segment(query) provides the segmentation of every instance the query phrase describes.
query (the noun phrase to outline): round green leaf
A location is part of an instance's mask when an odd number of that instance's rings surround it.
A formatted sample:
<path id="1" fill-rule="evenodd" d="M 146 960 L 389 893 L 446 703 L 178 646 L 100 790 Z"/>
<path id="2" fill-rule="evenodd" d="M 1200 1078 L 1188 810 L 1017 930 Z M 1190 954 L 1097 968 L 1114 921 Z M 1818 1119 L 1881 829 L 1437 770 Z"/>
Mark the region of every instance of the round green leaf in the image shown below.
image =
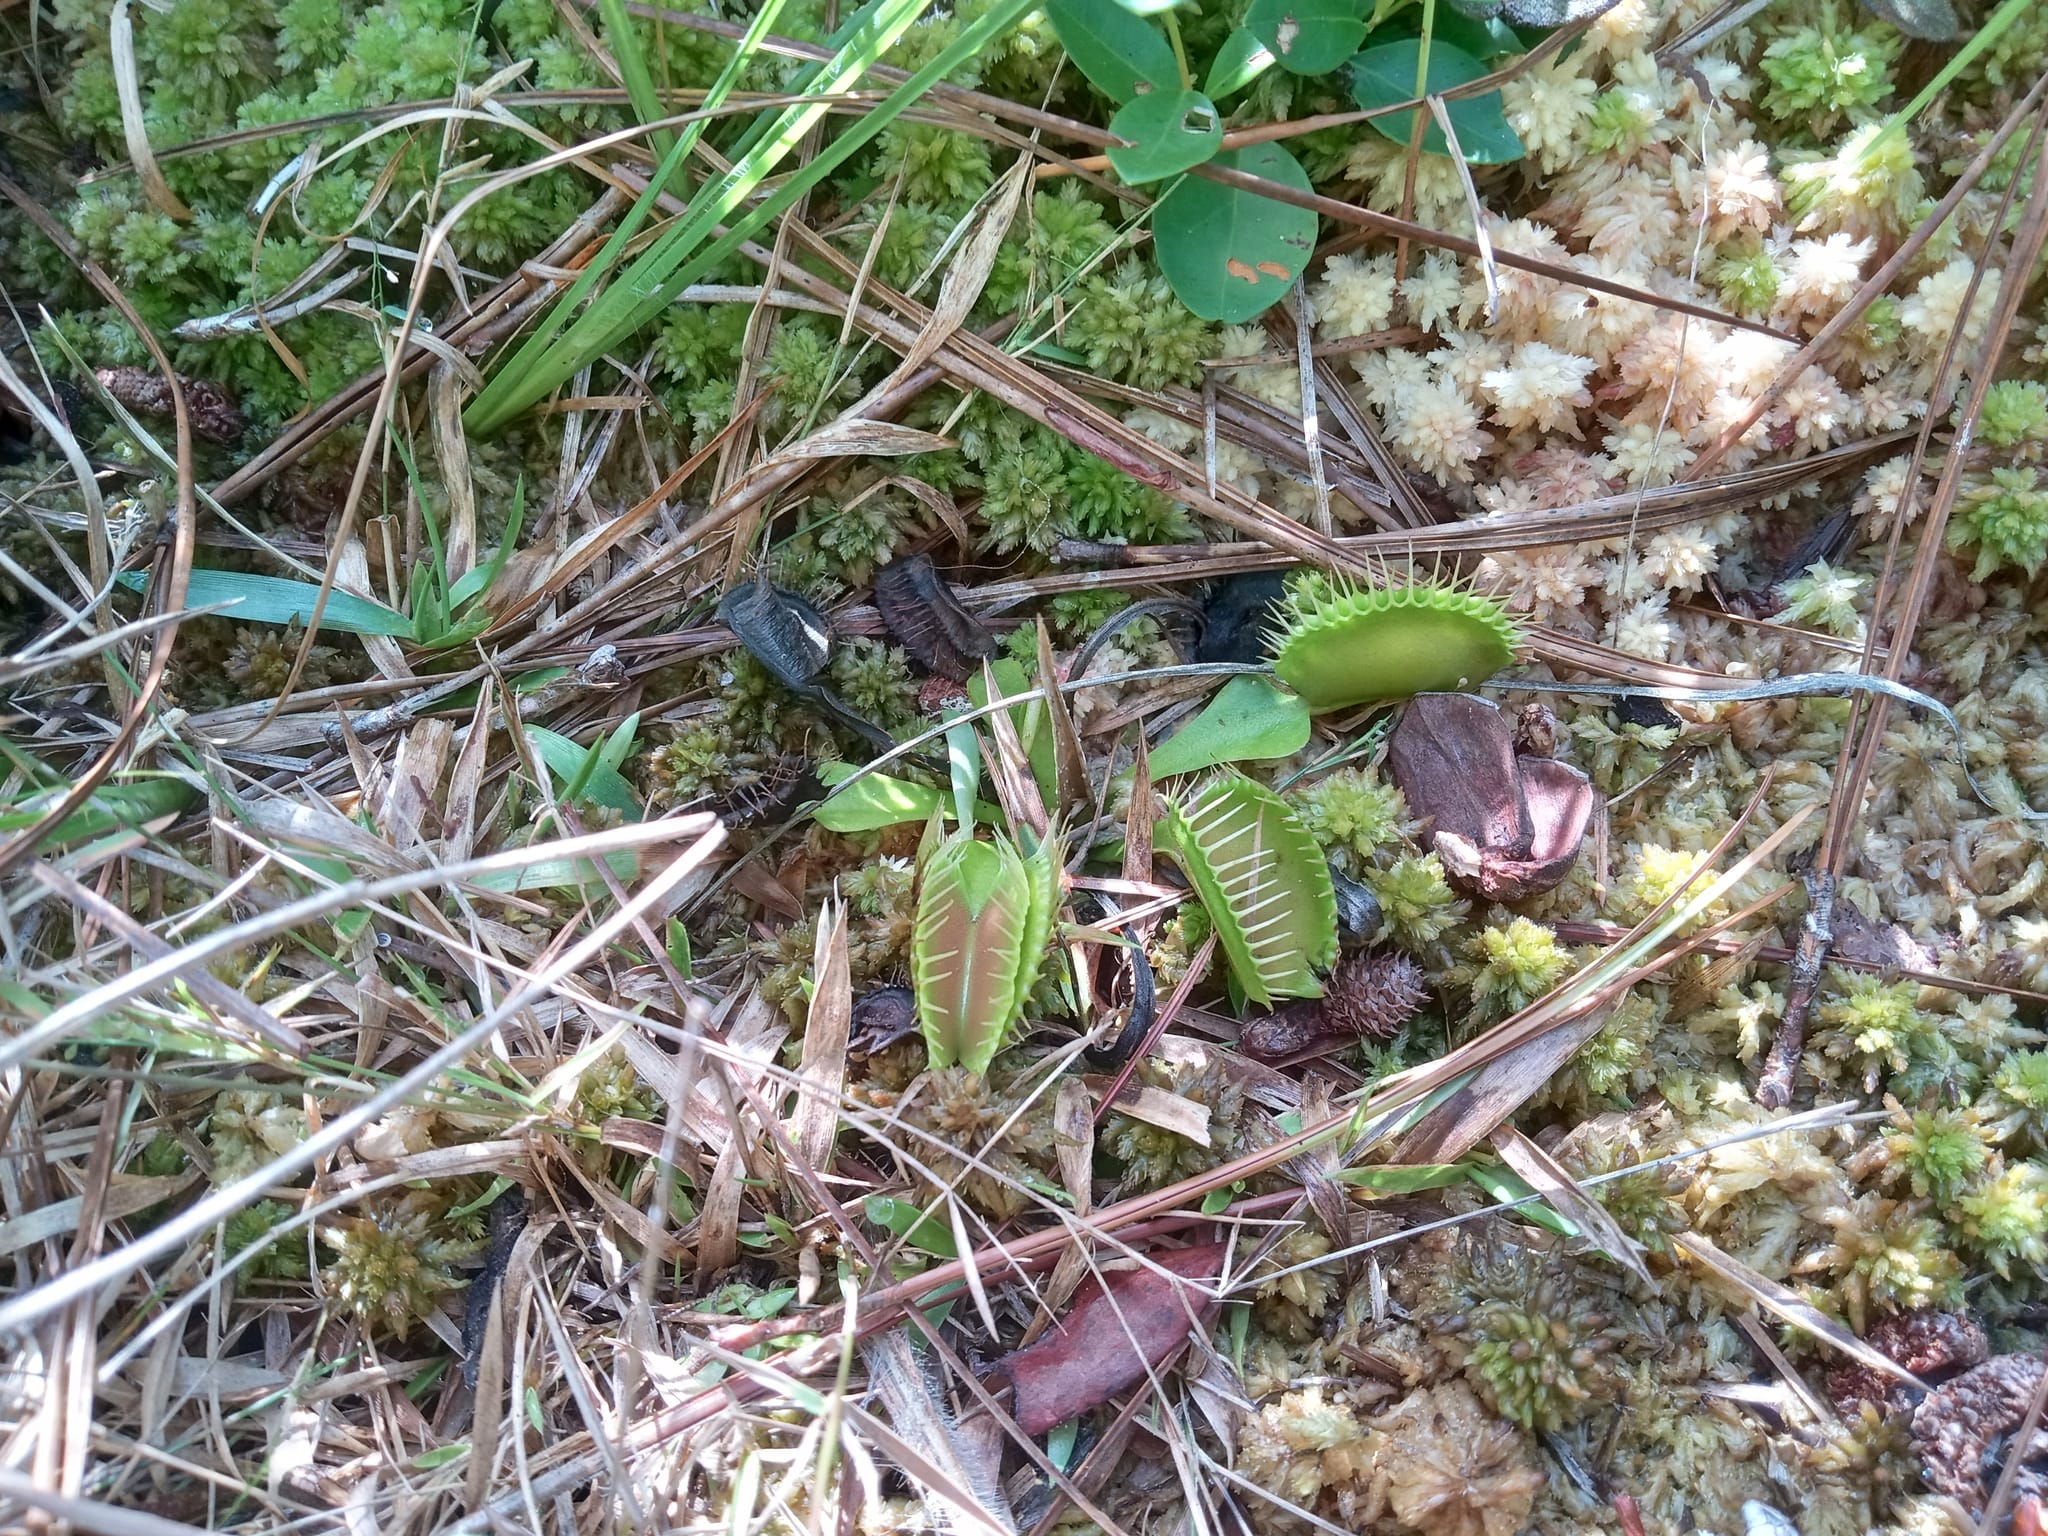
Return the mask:
<path id="1" fill-rule="evenodd" d="M 1178 89 L 1182 84 L 1179 67 L 1170 46 L 1158 29 L 1121 7 L 1096 0 L 1048 0 L 1044 9 L 1071 61 L 1096 88 L 1118 102 L 1128 102 L 1145 93 Z"/>
<path id="2" fill-rule="evenodd" d="M 1193 90 L 1150 92 L 1121 106 L 1109 123 L 1110 131 L 1131 144 L 1108 149 L 1108 159 L 1123 182 L 1134 185 L 1171 176 L 1210 159 L 1220 146 L 1222 137 L 1220 114 L 1207 96 Z"/>
<path id="3" fill-rule="evenodd" d="M 839 792 L 826 797 L 813 814 L 818 823 L 832 831 L 844 833 L 869 831 L 910 821 L 925 822 L 940 808 L 944 800 L 937 789 L 873 772 Z M 834 787 L 855 772 L 850 764 L 829 764 L 819 771 L 820 781 Z"/>
<path id="4" fill-rule="evenodd" d="M 1246 26 L 1288 71 L 1304 75 L 1319 75 L 1332 71 L 1349 59 L 1367 34 L 1362 0 L 1255 0 L 1246 16 Z"/>
<path id="5" fill-rule="evenodd" d="M 1156 204 L 1153 215 L 1154 244 L 1160 269 L 1181 301 L 1202 319 L 1230 323 L 1248 321 L 1285 296 L 1311 256 L 1317 232 L 1317 217 L 1308 210 L 1204 178 L 1189 176 L 1177 183 Z M 1278 144 L 1267 143 L 1219 153 L 1212 163 L 1309 192 L 1309 179 L 1292 156 Z"/>
<path id="6" fill-rule="evenodd" d="M 1505 117 L 1498 90 L 1481 95 L 1448 100 L 1446 106 L 1465 160 L 1475 164 L 1503 163 L 1520 158 L 1526 150 Z M 1352 97 L 1368 110 L 1415 98 L 1420 40 L 1406 39 L 1380 45 L 1358 54 L 1352 65 Z M 1486 65 L 1459 47 L 1438 40 L 1429 49 L 1425 94 L 1438 94 L 1489 74 Z M 1371 119 L 1371 125 L 1391 140 L 1406 146 L 1412 133 L 1413 109 Z M 1448 144 L 1432 116 L 1422 135 L 1422 147 L 1430 153 L 1449 154 Z"/>
<path id="7" fill-rule="evenodd" d="M 1213 59 L 1203 88 L 1212 99 L 1219 99 L 1243 88 L 1261 75 L 1275 62 L 1272 54 L 1247 27 L 1238 27 L 1229 34 Z"/>

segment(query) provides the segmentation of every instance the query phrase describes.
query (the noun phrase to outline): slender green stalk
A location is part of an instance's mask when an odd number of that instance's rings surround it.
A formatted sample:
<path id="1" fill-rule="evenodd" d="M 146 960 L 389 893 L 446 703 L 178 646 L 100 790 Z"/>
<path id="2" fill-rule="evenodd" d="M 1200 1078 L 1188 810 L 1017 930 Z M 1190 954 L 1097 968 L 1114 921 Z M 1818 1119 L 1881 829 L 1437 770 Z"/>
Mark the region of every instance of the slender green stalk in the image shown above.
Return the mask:
<path id="1" fill-rule="evenodd" d="M 608 292 L 552 339 L 546 327 L 500 367 L 465 415 L 465 425 L 476 434 L 496 430 L 661 312 L 686 288 L 842 165 L 949 73 L 983 50 L 1031 9 L 1035 0 L 1001 0 L 884 100 L 759 202 L 739 214 L 749 197 L 830 108 L 829 98 L 852 89 L 920 14 L 925 0 L 882 0 L 854 30 L 847 44 L 806 86 L 816 99 L 786 110 L 756 137 L 726 174 L 700 188 L 683 217 L 625 270 Z M 573 289 L 550 313 L 549 320 L 569 313 Z M 720 224 L 727 232 L 705 244 Z"/>
<path id="2" fill-rule="evenodd" d="M 1979 28 L 1905 107 L 1889 117 L 1871 147 L 1881 140 L 1896 136 L 1936 99 L 1959 74 L 2016 22 L 2038 4 L 2040 0 L 2004 0 Z"/>

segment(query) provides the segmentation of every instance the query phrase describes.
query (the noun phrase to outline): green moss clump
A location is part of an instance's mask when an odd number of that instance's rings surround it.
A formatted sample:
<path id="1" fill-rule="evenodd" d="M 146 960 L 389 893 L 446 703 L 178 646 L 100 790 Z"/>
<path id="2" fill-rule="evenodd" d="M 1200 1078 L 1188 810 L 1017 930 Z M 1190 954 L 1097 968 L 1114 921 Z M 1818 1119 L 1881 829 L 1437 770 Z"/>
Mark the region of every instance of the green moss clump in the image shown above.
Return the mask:
<path id="1" fill-rule="evenodd" d="M 1962 1297 L 1962 1271 L 1941 1224 L 1925 1210 L 1925 1204 L 1865 1195 L 1830 1208 L 1822 1216 L 1832 1231 L 1834 1242 L 1820 1254 L 1832 1281 L 1832 1298 L 1860 1334 L 1874 1314 L 1959 1305 Z"/>
<path id="2" fill-rule="evenodd" d="M 1436 853 L 1404 856 L 1385 868 L 1364 870 L 1361 877 L 1380 904 L 1387 935 L 1404 948 L 1423 949 L 1434 944 L 1466 917 L 1469 905 L 1452 891 Z"/>
<path id="3" fill-rule="evenodd" d="M 227 1219 L 223 1241 L 224 1252 L 230 1260 L 246 1249 L 260 1243 L 266 1246 L 238 1272 L 256 1279 L 305 1280 L 311 1272 L 303 1231 L 272 1240 L 273 1230 L 292 1214 L 291 1207 L 280 1201 L 267 1199 L 255 1202 Z"/>
<path id="4" fill-rule="evenodd" d="M 1212 354 L 1217 341 L 1213 329 L 1186 309 L 1162 277 L 1141 262 L 1126 261 L 1112 275 L 1095 274 L 1082 281 L 1062 336 L 1065 344 L 1084 354 L 1092 371 L 1142 389 L 1160 390 L 1172 385 L 1198 384 L 1201 359 Z"/>
<path id="5" fill-rule="evenodd" d="M 1994 447 L 2011 447 L 2026 443 L 2048 442 L 2048 385 L 2032 380 L 2002 380 L 1989 386 L 1976 426 L 1976 436 L 1979 441 Z"/>
<path id="6" fill-rule="evenodd" d="M 1035 194 L 1029 218 L 1016 220 L 999 249 L 983 294 L 983 306 L 995 315 L 1033 310 L 1071 291 L 1083 273 L 1091 269 L 1118 237 L 1096 202 L 1077 184 L 1068 182 L 1055 191 Z"/>
<path id="7" fill-rule="evenodd" d="M 1776 301 L 1780 278 L 1770 251 L 1760 245 L 1748 251 L 1724 256 L 1714 268 L 1715 281 L 1723 301 L 1732 310 L 1748 315 L 1768 315 Z"/>
<path id="8" fill-rule="evenodd" d="M 1471 963 L 1466 983 L 1472 991 L 1474 1022 L 1490 1023 L 1515 1013 L 1548 993 L 1571 965 L 1571 954 L 1558 943 L 1552 929 L 1516 915 L 1503 923 L 1497 922 L 1480 931 L 1464 946 Z"/>
<path id="9" fill-rule="evenodd" d="M 1948 547 L 1977 551 L 1971 579 L 1980 581 L 2001 570 L 2018 570 L 2031 579 L 2048 559 L 2048 494 L 2034 465 L 1994 467 L 1986 478 L 1965 483 L 1947 534 Z"/>
<path id="10" fill-rule="evenodd" d="M 2010 1141 L 2018 1150 L 2048 1151 L 2048 1049 L 2011 1051 L 1998 1065 L 1992 1077 L 1991 1090 L 1980 1106 L 1998 1139 Z"/>
<path id="11" fill-rule="evenodd" d="M 321 1227 L 319 1235 L 335 1254 L 322 1271 L 323 1282 L 366 1330 L 401 1337 L 438 1304 L 439 1295 L 461 1286 L 453 1268 L 478 1251 L 475 1239 L 451 1231 L 443 1201 L 424 1191 L 409 1191 L 396 1199 L 377 1203 L 370 1214 L 337 1219 Z"/>
<path id="12" fill-rule="evenodd" d="M 1355 878 L 1381 862 L 1388 850 L 1398 848 L 1411 820 L 1400 789 L 1381 782 L 1374 769 L 1347 766 L 1328 773 L 1313 784 L 1290 793 L 1287 798 L 1306 827 L 1338 870 Z"/>
<path id="13" fill-rule="evenodd" d="M 2011 1279 L 2015 1270 L 2036 1275 L 2048 1257 L 2048 1168 L 2033 1160 L 2021 1160 L 2006 1166 L 1958 1201 L 1958 1229 L 1963 1238 L 2002 1278 Z"/>
<path id="14" fill-rule="evenodd" d="M 1817 136 L 1845 118 L 1857 123 L 1873 115 L 1893 92 L 1891 68 L 1904 43 L 1894 30 L 1878 21 L 1862 27 L 1854 25 L 1856 9 L 1825 0 L 1812 20 L 1779 36 L 1765 50 L 1759 64 L 1770 85 L 1759 103 L 1767 114 L 1778 119 L 1802 119 Z"/>
<path id="15" fill-rule="evenodd" d="M 1472 1384 L 1495 1411 L 1526 1429 L 1558 1430 L 1575 1421 L 1609 1380 L 1613 1354 L 1621 1339 L 1614 1312 L 1583 1285 L 1570 1261 L 1509 1244 L 1461 1246 L 1450 1282 L 1459 1304 L 1454 1312 L 1427 1320 L 1432 1330 L 1458 1360 Z"/>

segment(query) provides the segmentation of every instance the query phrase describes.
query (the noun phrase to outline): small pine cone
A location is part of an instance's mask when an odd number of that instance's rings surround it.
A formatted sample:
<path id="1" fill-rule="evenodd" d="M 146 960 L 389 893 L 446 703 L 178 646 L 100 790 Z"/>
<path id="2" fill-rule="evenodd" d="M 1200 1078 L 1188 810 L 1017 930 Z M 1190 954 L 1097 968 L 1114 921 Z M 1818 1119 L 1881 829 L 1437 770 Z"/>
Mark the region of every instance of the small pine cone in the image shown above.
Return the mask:
<path id="1" fill-rule="evenodd" d="M 1424 972 L 1414 960 L 1400 951 L 1377 949 L 1352 953 L 1341 960 L 1326 983 L 1323 1011 L 1328 1031 L 1379 1040 L 1392 1037 L 1423 1005 L 1428 996 Z"/>
<path id="2" fill-rule="evenodd" d="M 2005 1457 L 2016 1453 L 2008 1443 L 2025 1418 L 2044 1366 L 2040 1359 L 2023 1355 L 1998 1355 L 1931 1392 L 1915 1410 L 1912 1423 L 1913 1443 L 1922 1460 L 1922 1475 L 1930 1487 L 1959 1501 L 1972 1515 L 1980 1514 Z M 2015 1487 L 2018 1498 L 2048 1493 L 2048 1431 L 2037 1431 L 2034 1442 L 2017 1450 L 2024 1462 Z"/>
<path id="3" fill-rule="evenodd" d="M 239 439 L 248 424 L 232 394 L 216 382 L 180 376 L 194 433 L 210 441 L 227 444 Z M 149 415 L 164 416 L 174 413 L 173 397 L 167 382 L 156 370 L 135 365 L 98 369 L 95 376 L 111 397 L 130 410 Z"/>
<path id="4" fill-rule="evenodd" d="M 1295 1002 L 1246 1023 L 1240 1033 L 1239 1050 L 1255 1060 L 1270 1063 L 1286 1061 L 1319 1048 L 1334 1049 L 1361 1037 L 1377 1040 L 1389 1038 L 1420 1009 L 1427 996 L 1424 974 L 1414 960 L 1396 950 L 1369 950 L 1345 955 L 1328 979 L 1322 999 Z"/>
<path id="5" fill-rule="evenodd" d="M 1922 1309 L 1883 1317 L 1870 1327 L 1865 1341 L 1932 1386 L 1987 1359 L 1989 1352 L 1985 1330 L 1969 1314 Z M 1899 1381 L 1853 1361 L 1836 1366 L 1827 1376 L 1828 1395 L 1846 1413 L 1854 1413 L 1863 1400 L 1899 1411 L 1909 1404 L 1910 1390 Z"/>

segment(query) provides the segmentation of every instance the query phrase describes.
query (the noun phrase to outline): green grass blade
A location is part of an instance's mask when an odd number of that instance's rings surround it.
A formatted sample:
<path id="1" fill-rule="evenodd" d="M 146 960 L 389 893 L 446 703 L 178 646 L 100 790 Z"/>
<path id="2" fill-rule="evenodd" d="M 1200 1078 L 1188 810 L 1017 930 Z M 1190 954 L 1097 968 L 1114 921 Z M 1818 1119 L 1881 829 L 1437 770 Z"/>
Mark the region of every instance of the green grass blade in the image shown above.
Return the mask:
<path id="1" fill-rule="evenodd" d="M 685 161 L 771 31 L 788 0 L 766 0 L 733 54 L 707 93 L 697 119 L 686 125 L 614 232 L 512 357 L 499 365 L 494 374 L 518 376 L 523 369 L 534 365 L 597 287 L 614 270 L 655 209 L 662 190 L 674 184 Z M 465 426 L 478 432 L 479 405 L 492 396 L 494 386 L 488 386 L 465 413 Z M 516 405 L 504 413 L 508 416 L 525 407 Z"/>
<path id="2" fill-rule="evenodd" d="M 599 9 L 605 33 L 634 111 L 642 123 L 659 120 L 665 114 L 637 32 L 623 0 L 599 0 Z M 650 137 L 657 154 L 665 160 L 674 146 L 674 133 L 669 130 L 656 130 Z M 668 186 L 666 179 L 656 185 Z"/>
<path id="3" fill-rule="evenodd" d="M 685 217 L 630 266 L 607 293 L 570 324 L 557 341 L 539 347 L 532 341 L 499 370 L 468 410 L 464 421 L 472 432 L 489 433 L 535 403 L 675 301 L 676 296 L 845 163 L 943 77 L 980 52 L 1033 7 L 1033 0 L 1001 0 L 872 110 L 853 122 L 829 146 L 743 214 L 737 210 L 830 108 L 823 99 L 786 110 L 728 174 L 700 189 Z M 922 8 L 922 0 L 897 0 L 881 7 L 812 83 L 821 97 L 849 90 L 907 29 Z M 702 244 L 720 223 L 728 232 L 708 245 Z"/>
<path id="4" fill-rule="evenodd" d="M 315 583 L 232 571 L 196 569 L 191 572 L 186 604 L 193 608 L 230 603 L 221 616 L 234 622 L 283 625 L 308 621 L 321 591 Z M 330 592 L 322 621 L 322 629 L 361 634 L 409 637 L 413 628 L 407 616 L 370 600 L 336 590 Z M 127 572 L 119 578 L 122 585 L 139 590 L 147 581 L 143 572 Z"/>

